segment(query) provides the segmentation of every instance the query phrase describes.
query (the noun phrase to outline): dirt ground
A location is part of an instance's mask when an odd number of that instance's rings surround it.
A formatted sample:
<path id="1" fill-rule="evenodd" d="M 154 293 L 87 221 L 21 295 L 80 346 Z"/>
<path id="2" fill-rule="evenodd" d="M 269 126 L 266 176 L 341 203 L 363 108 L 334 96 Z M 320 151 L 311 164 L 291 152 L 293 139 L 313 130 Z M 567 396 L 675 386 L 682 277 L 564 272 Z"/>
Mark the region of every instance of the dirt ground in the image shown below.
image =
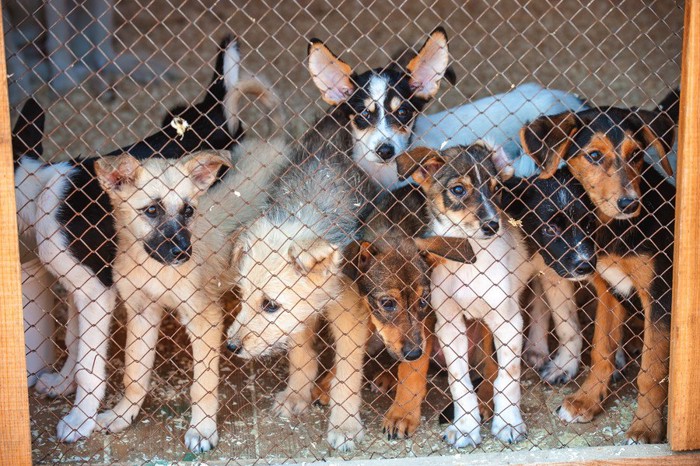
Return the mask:
<path id="1" fill-rule="evenodd" d="M 35 96 L 49 109 L 45 155 L 51 159 L 97 154 L 131 142 L 154 130 L 168 109 L 184 101 L 196 101 L 211 76 L 216 43 L 228 32 L 239 36 L 246 72 L 265 78 L 282 97 L 292 118 L 283 130 L 297 137 L 324 108 L 304 66 L 307 38 L 320 37 L 344 60 L 361 69 L 383 65 L 397 50 L 420 43 L 439 24 L 446 28 L 458 84 L 445 89 L 427 111 L 437 111 L 532 81 L 580 94 L 597 104 L 650 106 L 679 82 L 683 16 L 682 5 L 671 1 L 513 1 L 415 1 L 409 2 L 313 1 L 203 2 L 191 0 L 172 2 L 157 0 L 150 2 L 116 2 L 122 19 L 116 33 L 121 42 L 143 57 L 153 55 L 172 64 L 178 79 L 141 85 L 126 79 L 116 85 L 114 100 L 92 95 L 90 85 L 57 99 L 44 89 Z M 198 457 L 187 452 L 182 442 L 189 414 L 188 390 L 191 365 L 185 337 L 173 321 L 164 327 L 154 387 L 141 416 L 127 432 L 117 435 L 97 435 L 71 446 L 55 443 L 55 424 L 69 409 L 71 399 L 45 400 L 30 392 L 34 462 L 164 464 L 176 460 L 208 461 L 233 459 L 241 465 L 262 457 L 263 462 L 302 461 L 334 458 L 324 439 L 326 411 L 316 407 L 298 423 L 276 419 L 269 411 L 272 395 L 283 387 L 284 359 L 241 365 L 235 360 L 225 360 L 221 385 L 220 444 L 215 451 Z M 484 427 L 484 442 L 479 451 L 619 444 L 634 412 L 634 388 L 623 382 L 605 414 L 589 424 L 564 426 L 553 413 L 565 395 L 576 389 L 575 381 L 564 387 L 547 387 L 533 372 L 525 372 L 523 409 L 529 432 L 527 441 L 511 446 L 495 441 Z M 437 415 L 447 403 L 445 373 L 436 371 L 423 415 L 425 421 L 415 437 L 407 441 L 387 441 L 381 434 L 381 420 L 391 398 L 365 390 L 363 414 L 368 429 L 365 442 L 353 458 L 376 458 L 454 454 L 440 439 Z M 117 352 L 111 359 L 115 373 L 106 406 L 114 403 L 120 384 L 121 355 Z"/>

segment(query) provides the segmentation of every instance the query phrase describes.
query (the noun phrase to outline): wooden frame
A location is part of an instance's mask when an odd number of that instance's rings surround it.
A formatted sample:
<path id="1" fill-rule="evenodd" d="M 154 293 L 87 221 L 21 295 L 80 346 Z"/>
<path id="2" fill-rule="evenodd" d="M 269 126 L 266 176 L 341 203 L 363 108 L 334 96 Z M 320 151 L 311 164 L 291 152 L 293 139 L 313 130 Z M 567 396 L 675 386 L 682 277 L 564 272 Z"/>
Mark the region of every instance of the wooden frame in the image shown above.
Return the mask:
<path id="1" fill-rule="evenodd" d="M 687 0 L 685 7 L 685 19 L 677 187 L 677 209 L 671 354 L 668 433 L 671 450 L 700 449 L 700 391 L 696 382 L 700 379 L 700 288 L 697 283 L 700 269 L 700 156 L 700 0 Z M 8 95 L 6 86 L 0 86 L 0 223 L 3 227 L 0 231 L 0 456 L 2 462 L 18 465 L 31 464 L 31 442 L 26 371 L 24 353 L 24 335 L 18 243 Z M 657 462 L 666 460 L 674 464 L 696 464 L 700 457 L 695 455 L 677 457 L 667 451 L 663 456 L 653 458 Z M 3 34 L 0 34 L 0 82 L 7 82 Z M 587 464 L 613 464 L 606 461 L 592 461 Z"/>

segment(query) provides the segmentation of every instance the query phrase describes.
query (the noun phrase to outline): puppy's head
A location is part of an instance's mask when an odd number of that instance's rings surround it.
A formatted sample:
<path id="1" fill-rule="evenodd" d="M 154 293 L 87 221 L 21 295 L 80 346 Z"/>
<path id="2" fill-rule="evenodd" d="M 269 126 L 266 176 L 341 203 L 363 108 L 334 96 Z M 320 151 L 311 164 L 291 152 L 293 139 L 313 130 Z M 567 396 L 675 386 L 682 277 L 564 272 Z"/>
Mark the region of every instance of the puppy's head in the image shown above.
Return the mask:
<path id="1" fill-rule="evenodd" d="M 527 239 L 541 255 L 546 265 L 555 270 L 559 276 L 572 280 L 583 280 L 595 271 L 597 260 L 594 235 L 599 223 L 594 212 L 594 207 L 581 184 L 573 177 L 566 167 L 555 172 L 551 177 L 546 179 L 538 178 L 515 180 L 506 184 L 503 195 L 503 206 L 508 214 L 520 220 L 521 227 Z"/>
<path id="2" fill-rule="evenodd" d="M 286 349 L 298 333 L 303 331 L 309 323 L 341 289 L 338 277 L 338 272 L 342 259 L 341 253 L 331 245 L 320 239 L 300 240 L 299 226 L 274 224 L 265 218 L 256 222 L 236 240 L 230 264 L 237 278 L 241 309 L 227 333 L 228 348 L 242 358 L 260 357 Z"/>
<path id="3" fill-rule="evenodd" d="M 191 226 L 196 213 L 199 198 L 215 180 L 219 169 L 230 164 L 228 153 L 200 152 L 178 160 L 150 159 L 141 162 L 128 154 L 106 157 L 95 162 L 95 173 L 101 185 L 111 198 L 120 236 L 136 246 L 140 244 L 150 257 L 163 264 L 179 265 L 188 261 L 192 255 Z"/>
<path id="4" fill-rule="evenodd" d="M 654 146 L 660 156 L 663 167 L 670 176 L 674 173 L 665 155 L 670 151 L 674 141 L 674 125 L 672 120 L 663 114 L 641 110 L 608 107 L 590 109 L 576 113 L 568 112 L 553 116 L 541 117 L 521 129 L 521 142 L 524 149 L 542 168 L 542 177 L 551 177 L 562 161 L 567 163 L 575 177 L 581 182 L 601 214 L 610 218 L 623 219 L 634 217 L 639 214 L 641 208 L 639 178 L 643 168 L 643 152 Z"/>
<path id="5" fill-rule="evenodd" d="M 355 242 L 346 248 L 344 272 L 355 281 L 361 294 L 365 297 L 371 312 L 370 317 L 373 324 L 389 352 L 396 359 L 402 361 L 410 361 L 418 359 L 426 349 L 423 331 L 423 321 L 429 310 L 430 281 L 429 276 L 430 269 L 437 263 L 446 259 L 469 263 L 475 256 L 467 239 L 443 237 L 415 238 L 390 238 L 386 237 L 372 242 Z"/>
<path id="6" fill-rule="evenodd" d="M 441 27 L 432 33 L 423 46 L 404 69 L 393 66 L 371 70 L 360 74 L 353 73 L 351 67 L 339 59 L 320 40 L 312 39 L 308 52 L 309 58 L 308 65 L 310 73 L 324 100 L 330 104 L 336 106 L 349 117 L 354 141 L 354 159 L 359 162 L 388 163 L 408 147 L 413 129 L 416 113 L 421 111 L 427 102 L 435 97 L 448 67 L 449 59 L 446 33 Z"/>
<path id="7" fill-rule="evenodd" d="M 500 212 L 497 206 L 497 194 L 499 172 L 494 164 L 494 158 L 508 158 L 501 149 L 495 149 L 483 141 L 467 146 L 458 146 L 442 151 L 418 148 L 403 154 L 397 160 L 397 166 L 400 177 L 412 177 L 420 186 L 427 198 L 429 207 L 440 228 L 440 233 L 450 235 L 450 231 L 463 233 L 472 238 L 483 239 L 494 236 L 500 230 Z"/>

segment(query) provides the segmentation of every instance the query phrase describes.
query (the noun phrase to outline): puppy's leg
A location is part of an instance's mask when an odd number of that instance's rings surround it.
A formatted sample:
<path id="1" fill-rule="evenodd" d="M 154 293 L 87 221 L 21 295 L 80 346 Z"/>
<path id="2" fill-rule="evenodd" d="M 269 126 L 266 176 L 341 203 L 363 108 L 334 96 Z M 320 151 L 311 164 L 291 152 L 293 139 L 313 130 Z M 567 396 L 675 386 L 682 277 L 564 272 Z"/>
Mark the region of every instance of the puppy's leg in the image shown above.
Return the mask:
<path id="1" fill-rule="evenodd" d="M 544 298 L 543 284 L 540 278 L 536 276 L 531 282 L 534 296 L 531 307 L 529 329 L 523 358 L 528 365 L 536 370 L 540 370 L 549 360 L 550 352 L 548 344 L 548 335 L 550 318 L 551 314 L 550 309 Z"/>
<path id="2" fill-rule="evenodd" d="M 318 380 L 315 383 L 312 389 L 312 399 L 316 405 L 327 406 L 330 404 L 330 388 L 335 377 L 335 367 L 333 367 Z"/>
<path id="3" fill-rule="evenodd" d="M 124 382 L 125 391 L 122 398 L 113 408 L 102 413 L 97 417 L 98 426 L 105 431 L 115 433 L 120 432 L 130 426 L 138 414 L 148 392 L 156 353 L 156 348 L 163 311 L 162 307 L 154 303 L 149 303 L 146 297 L 137 298 L 133 296 L 125 302 L 127 313 Z M 144 304 L 143 308 L 137 304 Z"/>
<path id="4" fill-rule="evenodd" d="M 493 333 L 480 321 L 475 323 L 480 327 L 480 332 L 482 336 L 481 347 L 482 347 L 481 370 L 481 374 L 482 380 L 477 390 L 479 402 L 479 410 L 483 420 L 489 420 L 493 413 L 493 403 L 494 389 L 493 385 L 498 375 L 499 368 L 497 363 L 494 358 L 495 345 L 494 347 Z"/>
<path id="5" fill-rule="evenodd" d="M 499 368 L 499 372 L 494 384 L 494 412 L 491 433 L 504 442 L 514 443 L 523 439 L 526 434 L 526 427 L 520 411 L 521 388 L 520 384 L 522 347 L 523 343 L 523 320 L 517 300 L 507 298 L 499 308 L 489 312 L 485 319 L 494 335 Z"/>
<path id="6" fill-rule="evenodd" d="M 368 313 L 364 299 L 360 297 L 354 285 L 347 284 L 345 290 L 327 306 L 327 312 L 336 347 L 335 366 L 335 375 L 330 388 L 330 414 L 327 440 L 332 447 L 342 451 L 354 450 L 356 443 L 363 441 L 364 429 L 360 415 L 363 374 L 362 370 L 366 344 L 369 337 L 367 317 Z"/>
<path id="7" fill-rule="evenodd" d="M 383 426 L 383 431 L 390 439 L 407 438 L 413 434 L 420 424 L 421 406 L 427 391 L 427 376 L 430 359 L 430 350 L 433 344 L 432 340 L 433 336 L 424 327 L 424 350 L 422 356 L 414 361 L 400 363 L 398 369 L 398 379 L 395 398 L 384 419 Z"/>
<path id="8" fill-rule="evenodd" d="M 573 378 L 579 370 L 583 341 L 574 295 L 575 291 L 573 283 L 567 280 L 557 280 L 556 282 L 547 280 L 544 284 L 546 297 L 552 309 L 556 335 L 559 341 L 559 348 L 554 358 L 542 367 L 540 374 L 545 381 L 554 384 L 564 384 Z"/>
<path id="9" fill-rule="evenodd" d="M 59 440 L 70 443 L 89 436 L 96 426 L 97 412 L 106 392 L 106 361 L 113 311 L 116 305 L 116 290 L 104 287 L 94 278 L 80 289 L 71 290 L 78 313 L 79 341 L 75 378 L 77 387 L 74 405 L 70 412 L 57 425 L 57 436 Z"/>
<path id="10" fill-rule="evenodd" d="M 289 352 L 289 376 L 287 388 L 276 395 L 275 404 L 272 409 L 275 414 L 285 417 L 292 417 L 300 414 L 308 408 L 312 401 L 312 390 L 318 370 L 317 356 L 313 346 L 313 341 L 315 333 L 315 322 L 309 322 L 302 331 L 291 336 L 294 343 Z"/>
<path id="11" fill-rule="evenodd" d="M 442 438 L 449 444 L 459 448 L 470 446 L 475 446 L 481 443 L 480 427 L 481 419 L 478 408 L 478 401 L 469 374 L 469 340 L 467 336 L 467 327 L 460 306 L 452 300 L 448 298 L 437 288 L 432 292 L 431 301 L 437 315 L 436 334 L 442 348 L 448 371 L 448 379 L 454 407 L 454 415 L 452 423 L 443 431 Z"/>
<path id="12" fill-rule="evenodd" d="M 639 292 L 645 311 L 644 345 L 640 370 L 637 378 L 638 390 L 638 404 L 634 419 L 626 435 L 629 443 L 661 443 L 665 437 L 666 425 L 663 421 L 663 411 L 667 400 L 670 346 L 670 329 L 662 322 L 656 322 L 652 315 L 651 308 L 651 299 L 647 292 Z"/>
<path id="13" fill-rule="evenodd" d="M 190 392 L 191 396 L 192 415 L 190 425 L 185 437 L 185 442 L 188 448 L 195 452 L 204 452 L 216 447 L 218 440 L 218 435 L 216 423 L 216 416 L 218 409 L 219 359 L 223 336 L 223 310 L 218 303 L 208 299 L 203 291 L 199 291 L 195 299 L 191 300 L 193 307 L 185 306 L 180 306 L 180 320 L 186 328 L 192 344 L 194 377 Z"/>
<path id="14" fill-rule="evenodd" d="M 596 312 L 595 325 L 591 354 L 591 371 L 577 392 L 566 397 L 558 413 L 559 417 L 566 422 L 589 422 L 599 413 L 603 410 L 603 405 L 609 394 L 609 386 L 610 380 L 615 371 L 614 357 L 622 339 L 623 325 L 626 313 L 623 307 L 615 297 L 610 293 L 607 283 L 599 276 L 595 274 L 593 281 L 599 300 Z"/>
<path id="15" fill-rule="evenodd" d="M 69 295 L 67 302 L 68 306 L 68 315 L 66 325 L 65 342 L 67 353 L 67 357 L 60 371 L 58 372 L 46 372 L 39 375 L 34 389 L 39 393 L 52 397 L 63 395 L 67 395 L 74 392 L 76 388 L 75 381 L 75 369 L 79 342 L 78 313 L 73 298 Z"/>

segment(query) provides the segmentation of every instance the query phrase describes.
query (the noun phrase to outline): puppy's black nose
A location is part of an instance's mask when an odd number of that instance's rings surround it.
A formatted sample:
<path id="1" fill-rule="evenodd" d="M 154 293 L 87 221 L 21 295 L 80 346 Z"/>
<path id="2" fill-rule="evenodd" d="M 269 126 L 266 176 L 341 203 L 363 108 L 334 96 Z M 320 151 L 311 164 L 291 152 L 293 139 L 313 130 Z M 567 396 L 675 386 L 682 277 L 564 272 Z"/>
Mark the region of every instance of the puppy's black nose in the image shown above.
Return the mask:
<path id="1" fill-rule="evenodd" d="M 637 210 L 639 206 L 639 202 L 637 198 L 629 197 L 623 197 L 618 200 L 618 207 L 622 213 L 632 213 Z"/>
<path id="2" fill-rule="evenodd" d="M 188 259 L 191 253 L 191 243 L 189 239 L 183 235 L 179 235 L 174 237 L 171 241 L 170 250 L 171 257 L 178 259 Z"/>
<path id="3" fill-rule="evenodd" d="M 229 341 L 227 344 L 227 349 L 232 352 L 232 353 L 237 355 L 241 353 L 242 347 L 233 342 Z"/>
<path id="4" fill-rule="evenodd" d="M 385 161 L 389 160 L 395 155 L 395 151 L 393 145 L 389 144 L 383 144 L 378 147 L 376 151 L 380 158 Z"/>
<path id="5" fill-rule="evenodd" d="M 492 220 L 487 223 L 483 224 L 482 223 L 481 229 L 484 234 L 488 236 L 492 236 L 496 234 L 498 231 L 500 226 L 498 221 L 494 220 Z"/>
<path id="6" fill-rule="evenodd" d="M 577 263 L 573 271 L 576 276 L 587 276 L 595 271 L 596 263 L 595 257 L 591 259 L 584 259 Z"/>
<path id="7" fill-rule="evenodd" d="M 422 356 L 423 352 L 421 348 L 419 347 L 415 347 L 417 348 L 404 348 L 402 352 L 404 357 L 407 361 L 413 361 L 418 359 Z"/>

